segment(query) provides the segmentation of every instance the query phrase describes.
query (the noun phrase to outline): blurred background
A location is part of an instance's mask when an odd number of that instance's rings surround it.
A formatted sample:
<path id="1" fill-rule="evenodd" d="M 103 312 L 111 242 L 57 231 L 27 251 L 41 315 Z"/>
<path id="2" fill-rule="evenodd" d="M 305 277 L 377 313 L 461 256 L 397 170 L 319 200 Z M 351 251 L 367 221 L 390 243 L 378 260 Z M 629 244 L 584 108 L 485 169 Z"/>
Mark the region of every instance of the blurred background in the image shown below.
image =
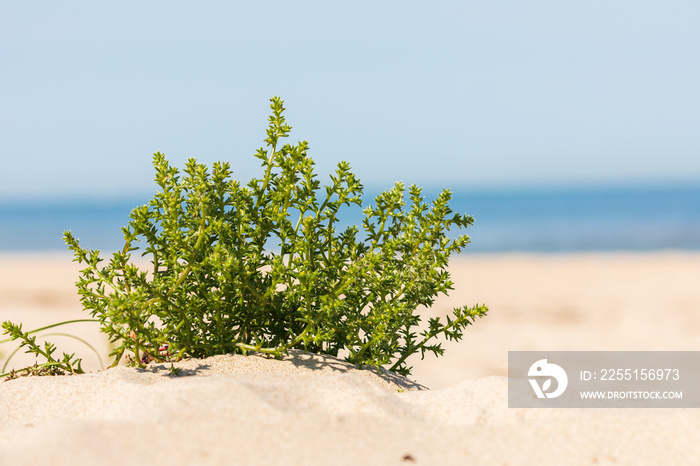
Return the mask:
<path id="1" fill-rule="evenodd" d="M 468 251 L 552 251 L 700 249 L 700 63 L 696 58 L 700 35 L 700 4 L 692 1 L 602 1 L 580 2 L 503 0 L 488 2 L 359 1 L 347 3 L 313 1 L 221 2 L 156 1 L 107 3 L 82 1 L 2 2 L 0 14 L 0 251 L 63 250 L 62 232 L 69 228 L 90 248 L 117 249 L 131 208 L 146 202 L 155 191 L 150 154 L 160 150 L 178 167 L 190 156 L 202 162 L 230 161 L 236 178 L 245 182 L 259 174 L 259 161 L 252 156 L 264 139 L 271 96 L 284 98 L 293 141 L 308 140 L 322 181 L 341 159 L 349 162 L 371 196 L 399 181 L 424 186 L 429 198 L 447 186 L 454 192 L 453 209 L 475 215 Z M 360 221 L 358 210 L 348 212 L 348 223 Z"/>
<path id="2" fill-rule="evenodd" d="M 61 237 L 69 228 L 85 247 L 111 251 L 122 248 L 121 230 L 133 208 L 148 201 L 156 191 L 151 154 L 160 150 L 177 167 L 193 156 L 201 162 L 230 161 L 236 178 L 244 183 L 262 173 L 254 152 L 263 145 L 271 96 L 284 98 L 293 141 L 308 140 L 321 182 L 345 159 L 365 186 L 365 204 L 396 181 L 423 186 L 430 200 L 444 187 L 453 190 L 452 209 L 473 215 L 472 242 L 451 266 L 456 289 L 425 315 L 443 315 L 454 306 L 487 302 L 490 316 L 468 330 L 465 342 L 447 344 L 449 358 L 416 360 L 416 378 L 434 389 L 474 377 L 506 374 L 508 350 L 693 350 L 700 344 L 697 282 L 700 247 L 700 41 L 700 3 L 691 0 L 491 1 L 294 1 L 236 2 L 132 1 L 0 2 L 0 316 L 33 329 L 64 320 L 85 318 L 73 285 L 81 265 L 72 263 Z M 110 349 L 94 322 L 48 331 L 60 349 L 85 357 L 85 369 L 99 369 L 99 359 L 70 335 L 80 335 L 104 356 Z M 18 367 L 35 359 L 2 344 L 0 362 Z M 345 223 L 360 223 L 360 208 L 340 212 Z"/>

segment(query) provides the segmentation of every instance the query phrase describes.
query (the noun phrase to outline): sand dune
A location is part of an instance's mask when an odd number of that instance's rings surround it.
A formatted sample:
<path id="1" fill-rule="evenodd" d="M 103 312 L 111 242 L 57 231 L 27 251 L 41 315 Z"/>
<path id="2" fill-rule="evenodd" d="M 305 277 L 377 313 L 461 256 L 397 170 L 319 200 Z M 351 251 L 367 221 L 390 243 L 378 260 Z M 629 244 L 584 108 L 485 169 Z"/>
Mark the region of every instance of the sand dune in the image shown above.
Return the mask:
<path id="1" fill-rule="evenodd" d="M 451 388 L 429 391 L 397 376 L 387 377 L 368 371 L 359 371 L 334 358 L 295 353 L 283 362 L 256 356 L 222 356 L 176 364 L 183 369 L 181 377 L 170 376 L 169 365 L 150 366 L 145 370 L 122 367 L 103 372 L 69 377 L 22 378 L 4 383 L 0 389 L 0 452 L 4 464 L 318 464 L 630 464 L 643 459 L 646 464 L 692 464 L 700 454 L 697 437 L 700 415 L 696 410 L 611 410 L 605 411 L 507 409 L 506 378 L 489 377 L 463 382 Z"/>
<path id="2" fill-rule="evenodd" d="M 412 379 L 377 371 L 360 370 L 338 359 L 294 351 L 282 361 L 256 356 L 226 356 L 178 362 L 180 377 L 170 376 L 169 363 L 141 369 L 123 367 L 78 376 L 21 378 L 0 384 L 0 464 L 450 464 L 694 464 L 700 456 L 700 412 L 695 409 L 508 409 L 507 404 L 507 350 L 669 350 L 697 350 L 700 346 L 700 254 L 658 253 L 537 256 L 533 255 L 470 256 L 452 262 L 456 290 L 425 314 L 445 313 L 453 305 L 486 301 L 491 314 L 466 331 L 464 342 L 448 345 L 445 358 L 416 360 Z M 0 258 L 0 319 L 24 320 L 26 328 L 66 318 L 83 317 L 72 287 L 77 267 L 64 257 L 16 256 Z M 91 324 L 78 324 L 70 331 L 85 337 L 106 353 L 106 343 Z M 74 351 L 85 352 L 77 342 Z"/>

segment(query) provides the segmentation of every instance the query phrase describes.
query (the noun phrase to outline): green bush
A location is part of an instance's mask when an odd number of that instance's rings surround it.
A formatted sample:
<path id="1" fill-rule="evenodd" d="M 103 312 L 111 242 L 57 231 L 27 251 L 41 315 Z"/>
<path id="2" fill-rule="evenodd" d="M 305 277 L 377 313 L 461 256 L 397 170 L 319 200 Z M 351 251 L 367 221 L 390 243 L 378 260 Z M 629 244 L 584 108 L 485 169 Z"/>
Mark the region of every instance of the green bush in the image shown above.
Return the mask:
<path id="1" fill-rule="evenodd" d="M 122 229 L 126 245 L 104 265 L 98 250 L 83 249 L 69 231 L 64 238 L 78 262 L 87 264 L 77 285 L 82 303 L 115 344 L 114 366 L 125 354 L 132 364 L 253 351 L 279 356 L 292 348 L 344 357 L 353 364 L 385 367 L 403 375 L 411 374 L 405 359 L 418 351 L 442 355 L 444 350 L 436 337 L 460 340 L 463 329 L 488 311 L 485 306 L 455 308 L 452 317 L 430 319 L 426 328 L 419 332 L 420 317 L 415 312 L 419 306 L 431 306 L 437 296 L 453 288 L 447 268 L 450 255 L 459 252 L 470 240 L 465 234 L 452 239 L 446 234 L 451 227 L 464 228 L 473 223 L 472 217 L 453 213 L 449 207 L 450 192 L 446 189 L 428 206 L 416 185 L 408 189 L 409 206 L 401 183 L 378 195 L 364 211 L 362 226 L 338 227 L 341 207 L 361 204 L 362 186 L 346 162 L 340 162 L 326 187 L 317 180 L 306 142 L 281 145 L 280 139 L 288 136 L 291 127 L 285 123 L 283 101 L 273 97 L 265 147 L 256 151 L 264 174 L 244 185 L 233 179 L 229 163 L 214 163 L 211 169 L 190 158 L 182 173 L 157 152 L 153 160 L 159 190 L 148 204 L 132 210 L 128 226 Z M 147 270 L 140 270 L 131 260 L 136 252 L 153 262 Z"/>

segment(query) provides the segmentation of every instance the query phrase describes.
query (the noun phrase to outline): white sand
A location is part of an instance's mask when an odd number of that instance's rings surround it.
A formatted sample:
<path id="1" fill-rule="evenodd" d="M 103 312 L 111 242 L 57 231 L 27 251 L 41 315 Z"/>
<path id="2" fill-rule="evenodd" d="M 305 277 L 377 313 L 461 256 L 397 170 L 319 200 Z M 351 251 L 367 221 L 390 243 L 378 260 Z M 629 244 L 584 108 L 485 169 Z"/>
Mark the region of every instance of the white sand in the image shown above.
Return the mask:
<path id="1" fill-rule="evenodd" d="M 429 313 L 445 313 L 453 305 L 485 301 L 491 308 L 491 314 L 466 331 L 464 342 L 448 345 L 445 358 L 416 361 L 415 378 L 434 390 L 424 390 L 399 376 L 388 379 L 375 372 L 359 371 L 337 359 L 294 352 L 282 362 L 261 357 L 224 356 L 178 363 L 184 375 L 169 377 L 168 365 L 151 366 L 148 370 L 121 368 L 79 376 L 26 378 L 0 383 L 0 465 L 29 464 L 467 464 L 695 464 L 700 456 L 700 411 L 695 409 L 657 410 L 508 409 L 507 402 L 507 350 L 631 349 L 636 350 L 700 349 L 700 254 L 635 254 L 548 256 L 509 255 L 469 257 L 452 263 L 456 287 L 452 297 L 438 302 Z M 0 319 L 25 320 L 27 328 L 65 318 L 82 317 L 72 287 L 76 267 L 63 257 L 0 257 Z M 104 342 L 87 323 L 74 332 L 89 338 L 106 351 Z M 74 350 L 85 353 L 78 343 Z"/>

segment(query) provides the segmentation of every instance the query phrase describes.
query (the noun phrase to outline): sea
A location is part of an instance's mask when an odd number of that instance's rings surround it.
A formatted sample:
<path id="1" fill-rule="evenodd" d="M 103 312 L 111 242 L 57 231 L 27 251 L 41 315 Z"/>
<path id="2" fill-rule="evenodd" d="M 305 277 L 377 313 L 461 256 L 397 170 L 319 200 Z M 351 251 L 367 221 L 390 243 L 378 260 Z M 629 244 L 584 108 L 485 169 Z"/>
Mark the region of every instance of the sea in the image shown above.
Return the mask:
<path id="1" fill-rule="evenodd" d="M 470 235 L 471 241 L 462 254 L 492 252 L 559 252 L 610 251 L 700 250 L 700 182 L 699 185 L 566 188 L 476 190 L 468 188 L 451 187 L 453 197 L 450 205 L 453 211 L 473 216 L 475 224 L 460 232 Z M 49 251 L 67 251 L 62 239 L 64 231 L 69 230 L 80 239 L 82 247 L 104 251 L 118 251 L 123 245 L 121 227 L 127 225 L 132 208 L 147 203 L 149 198 L 126 197 L 107 199 L 0 201 L 0 252 Z M 363 216 L 360 208 L 347 208 L 339 213 L 343 224 L 361 224 Z M 439 190 L 423 190 L 427 201 L 434 199 Z M 373 199 L 373 191 L 365 189 L 365 205 Z"/>

